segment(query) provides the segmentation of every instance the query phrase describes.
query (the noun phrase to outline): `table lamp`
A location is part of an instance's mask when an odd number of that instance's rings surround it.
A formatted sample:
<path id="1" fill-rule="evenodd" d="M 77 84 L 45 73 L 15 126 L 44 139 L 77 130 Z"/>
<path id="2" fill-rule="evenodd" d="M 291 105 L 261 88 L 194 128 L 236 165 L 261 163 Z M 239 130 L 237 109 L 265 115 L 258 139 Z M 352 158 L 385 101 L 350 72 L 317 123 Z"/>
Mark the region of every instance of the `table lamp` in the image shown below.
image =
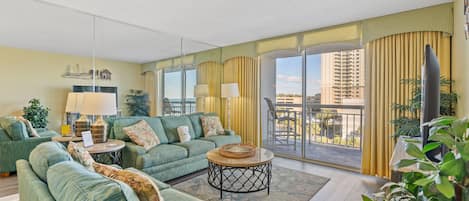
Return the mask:
<path id="1" fill-rule="evenodd" d="M 107 123 L 103 120 L 103 115 L 113 115 L 117 114 L 116 99 L 116 95 L 112 93 L 101 93 L 95 92 L 97 93 L 84 93 L 83 101 L 83 105 L 81 111 L 82 114 L 89 115 L 97 115 L 96 120 L 91 126 L 91 132 L 93 139 L 94 143 L 103 143 L 107 141 Z"/>
<path id="2" fill-rule="evenodd" d="M 73 92 L 68 94 L 66 106 L 65 111 L 67 113 L 73 114 L 74 113 L 80 113 L 83 102 L 83 93 L 79 93 Z M 75 121 L 67 119 L 67 124 L 72 124 L 75 135 L 76 136 L 81 136 L 81 132 L 90 130 L 90 120 L 88 120 L 86 115 L 80 115 L 79 119 Z"/>
<path id="3" fill-rule="evenodd" d="M 208 97 L 209 95 L 209 88 L 207 84 L 199 84 L 194 87 L 194 97 L 203 99 L 202 100 L 201 104 L 202 112 L 206 111 L 205 110 L 205 97 Z"/>
<path id="4" fill-rule="evenodd" d="M 231 107 L 230 103 L 230 99 L 234 97 L 238 97 L 239 95 L 238 83 L 226 83 L 221 85 L 221 95 L 222 97 L 227 99 L 227 116 L 228 126 L 228 130 L 231 130 L 231 124 L 230 115 L 231 117 L 230 111 Z"/>

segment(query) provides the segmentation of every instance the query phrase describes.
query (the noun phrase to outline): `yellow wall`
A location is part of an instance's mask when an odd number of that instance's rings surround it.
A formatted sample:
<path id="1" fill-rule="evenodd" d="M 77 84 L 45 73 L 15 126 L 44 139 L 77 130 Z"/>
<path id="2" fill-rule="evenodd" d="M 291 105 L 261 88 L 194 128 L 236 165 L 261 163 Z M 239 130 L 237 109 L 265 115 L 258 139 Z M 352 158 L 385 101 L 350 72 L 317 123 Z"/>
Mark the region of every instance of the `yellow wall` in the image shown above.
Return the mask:
<path id="1" fill-rule="evenodd" d="M 92 80 L 86 80 L 63 78 L 61 75 L 65 72 L 67 65 L 75 66 L 78 63 L 82 69 L 89 69 L 91 66 L 91 57 L 86 57 L 74 56 L 36 51 L 4 47 L 0 47 L 0 116 L 7 115 L 17 115 L 21 114 L 23 106 L 26 106 L 29 99 L 34 98 L 39 98 L 43 104 L 50 108 L 49 119 L 49 128 L 57 131 L 60 126 L 65 108 L 67 93 L 70 92 L 73 85 L 92 85 Z M 97 59 L 96 63 L 97 69 L 108 68 L 112 73 L 112 81 L 97 81 L 97 84 L 103 86 L 117 86 L 119 97 L 119 107 L 124 113 L 126 110 L 124 104 L 124 95 L 127 94 L 129 89 L 143 89 L 143 78 L 141 75 L 141 65 L 137 64 L 117 61 Z"/>
<path id="2" fill-rule="evenodd" d="M 463 4 L 464 0 L 454 0 L 454 26 L 453 45 L 453 49 L 452 53 L 453 57 L 453 61 L 452 76 L 455 81 L 455 86 L 454 88 L 456 92 L 460 97 L 459 102 L 457 106 L 457 115 L 461 117 L 464 116 L 469 116 L 469 40 L 465 40 L 464 29 L 465 17 L 463 14 Z"/>

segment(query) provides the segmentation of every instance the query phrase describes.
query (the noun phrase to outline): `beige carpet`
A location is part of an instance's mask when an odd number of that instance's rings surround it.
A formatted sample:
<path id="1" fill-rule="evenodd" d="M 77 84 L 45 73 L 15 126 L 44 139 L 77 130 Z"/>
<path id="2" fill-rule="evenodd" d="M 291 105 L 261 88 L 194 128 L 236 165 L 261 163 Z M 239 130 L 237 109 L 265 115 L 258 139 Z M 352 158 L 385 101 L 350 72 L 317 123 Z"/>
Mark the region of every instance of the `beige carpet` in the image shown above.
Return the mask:
<path id="1" fill-rule="evenodd" d="M 272 179 L 270 195 L 267 195 L 267 190 L 251 193 L 235 193 L 223 192 L 223 200 L 238 201 L 309 201 L 330 179 L 318 176 L 281 167 L 273 166 L 272 173 Z M 174 188 L 192 195 L 203 200 L 212 201 L 219 201 L 219 191 L 208 184 L 207 179 L 207 174 L 201 175 L 183 182 L 173 185 Z"/>

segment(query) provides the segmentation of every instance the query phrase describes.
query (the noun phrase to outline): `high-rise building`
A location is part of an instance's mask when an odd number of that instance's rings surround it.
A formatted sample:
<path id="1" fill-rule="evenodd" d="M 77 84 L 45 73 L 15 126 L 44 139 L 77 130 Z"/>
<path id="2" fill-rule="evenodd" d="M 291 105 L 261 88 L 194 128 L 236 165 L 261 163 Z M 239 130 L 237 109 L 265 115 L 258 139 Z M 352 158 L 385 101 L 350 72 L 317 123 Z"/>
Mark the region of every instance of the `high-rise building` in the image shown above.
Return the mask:
<path id="1" fill-rule="evenodd" d="M 341 51 L 321 54 L 321 104 L 342 104 L 344 99 L 364 99 L 365 70 L 364 65 L 364 49 L 357 49 L 355 50 Z"/>

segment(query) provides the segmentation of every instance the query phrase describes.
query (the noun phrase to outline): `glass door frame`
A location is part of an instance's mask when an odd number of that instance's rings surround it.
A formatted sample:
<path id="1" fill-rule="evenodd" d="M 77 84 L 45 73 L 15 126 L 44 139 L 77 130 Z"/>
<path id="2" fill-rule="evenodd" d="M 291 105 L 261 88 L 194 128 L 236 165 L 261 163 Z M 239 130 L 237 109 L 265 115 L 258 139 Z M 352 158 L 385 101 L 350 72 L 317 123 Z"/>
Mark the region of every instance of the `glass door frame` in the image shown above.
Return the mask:
<path id="1" fill-rule="evenodd" d="M 181 114 L 186 114 L 186 100 L 187 96 L 186 91 L 186 83 L 187 85 L 186 78 L 186 72 L 191 70 L 195 70 L 195 75 L 197 78 L 197 69 L 195 66 L 191 65 L 183 65 L 176 68 L 171 68 L 173 69 L 168 72 L 180 72 L 181 74 L 181 94 L 180 92 L 181 98 Z M 161 100 L 162 102 L 165 97 L 166 93 L 165 87 L 166 75 L 166 72 L 167 74 L 169 69 L 163 69 L 162 78 L 162 92 Z M 191 66 L 188 69 L 187 66 Z"/>

